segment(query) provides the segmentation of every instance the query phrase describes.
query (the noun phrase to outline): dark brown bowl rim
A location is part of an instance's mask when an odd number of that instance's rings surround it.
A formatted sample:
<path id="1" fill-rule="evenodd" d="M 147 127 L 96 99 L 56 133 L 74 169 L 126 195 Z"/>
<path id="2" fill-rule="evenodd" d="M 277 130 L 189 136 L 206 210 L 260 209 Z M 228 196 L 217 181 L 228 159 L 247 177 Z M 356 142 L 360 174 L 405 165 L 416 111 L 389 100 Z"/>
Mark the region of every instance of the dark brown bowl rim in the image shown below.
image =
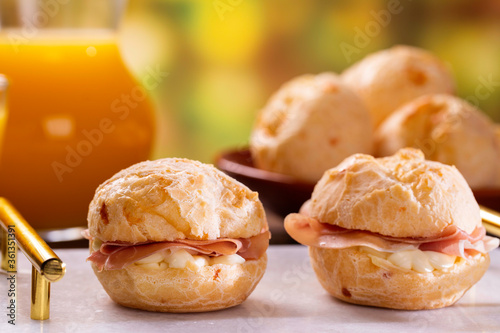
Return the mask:
<path id="1" fill-rule="evenodd" d="M 243 149 L 231 149 L 223 151 L 216 156 L 215 164 L 220 170 L 243 176 L 250 178 L 277 184 L 284 184 L 308 188 L 312 188 L 316 185 L 313 183 L 305 182 L 291 176 L 261 169 L 254 167 L 252 162 L 252 166 L 241 164 L 228 157 L 233 155 L 246 153 L 251 157 L 250 151 L 247 147 Z"/>
<path id="2" fill-rule="evenodd" d="M 250 148 L 246 147 L 242 149 L 227 149 L 216 155 L 215 164 L 220 170 L 241 176 L 270 183 L 283 185 L 283 184 L 305 188 L 314 188 L 315 184 L 303 181 L 291 176 L 257 168 L 253 166 L 253 160 L 251 166 L 239 163 L 230 158 L 232 155 L 239 154 L 247 154 L 251 158 Z M 472 189 L 472 191 L 476 197 L 489 198 L 500 197 L 500 188 L 480 188 L 478 189 Z"/>

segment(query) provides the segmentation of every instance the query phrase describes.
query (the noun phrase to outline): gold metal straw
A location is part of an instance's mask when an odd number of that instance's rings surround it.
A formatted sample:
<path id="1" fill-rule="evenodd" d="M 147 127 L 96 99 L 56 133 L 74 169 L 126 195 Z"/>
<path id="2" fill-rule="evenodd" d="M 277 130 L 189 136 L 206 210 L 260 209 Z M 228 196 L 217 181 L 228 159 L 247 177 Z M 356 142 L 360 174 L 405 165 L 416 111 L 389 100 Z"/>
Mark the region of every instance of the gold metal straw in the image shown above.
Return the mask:
<path id="1" fill-rule="evenodd" d="M 480 212 L 483 224 L 483 225 L 488 233 L 495 236 L 500 238 L 500 213 L 490 209 L 483 206 L 480 206 L 481 210 Z"/>
<path id="2" fill-rule="evenodd" d="M 0 225 L 4 229 L 0 228 L 2 247 L 2 268 L 4 268 L 4 263 L 6 263 L 5 267 L 9 268 L 7 264 L 9 259 L 5 244 L 10 244 L 9 240 L 14 239 L 21 250 L 32 264 L 31 319 L 44 320 L 49 318 L 50 290 L 50 282 L 55 282 L 61 279 L 65 273 L 65 264 L 60 259 L 10 203 L 8 200 L 0 197 Z M 13 271 L 11 268 L 6 270 Z"/>

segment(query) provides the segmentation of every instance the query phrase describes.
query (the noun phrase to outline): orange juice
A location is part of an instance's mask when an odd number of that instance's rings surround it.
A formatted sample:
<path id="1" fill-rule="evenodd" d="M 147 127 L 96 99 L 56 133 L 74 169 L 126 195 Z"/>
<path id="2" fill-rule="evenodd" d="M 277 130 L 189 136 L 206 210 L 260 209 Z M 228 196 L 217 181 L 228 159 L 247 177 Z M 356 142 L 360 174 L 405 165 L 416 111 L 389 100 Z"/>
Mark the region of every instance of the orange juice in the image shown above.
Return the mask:
<path id="1" fill-rule="evenodd" d="M 7 197 L 35 228 L 41 229 L 85 225 L 88 206 L 98 185 L 121 169 L 148 158 L 152 147 L 155 130 L 153 109 L 145 87 L 134 80 L 122 61 L 114 32 L 110 30 L 58 30 L 42 29 L 33 37 L 13 41 L 13 37 L 21 35 L 21 30 L 0 30 L 0 72 L 6 75 L 10 81 L 8 105 L 9 111 L 0 166 L 0 195 Z M 143 82 L 148 89 L 152 89 L 158 85 L 159 76 L 152 76 Z"/>
<path id="2" fill-rule="evenodd" d="M 7 115 L 5 106 L 0 104 L 0 152 L 2 151 L 3 141 L 5 125 L 7 119 Z M 1 160 L 0 158 L 0 162 L 1 164 Z"/>
<path id="3" fill-rule="evenodd" d="M 7 86 L 8 85 L 6 80 L 4 76 L 0 74 L 0 152 L 2 151 L 3 137 L 4 130 L 7 117 L 6 105 L 5 105 Z M 1 164 L 1 159 L 0 162 Z"/>

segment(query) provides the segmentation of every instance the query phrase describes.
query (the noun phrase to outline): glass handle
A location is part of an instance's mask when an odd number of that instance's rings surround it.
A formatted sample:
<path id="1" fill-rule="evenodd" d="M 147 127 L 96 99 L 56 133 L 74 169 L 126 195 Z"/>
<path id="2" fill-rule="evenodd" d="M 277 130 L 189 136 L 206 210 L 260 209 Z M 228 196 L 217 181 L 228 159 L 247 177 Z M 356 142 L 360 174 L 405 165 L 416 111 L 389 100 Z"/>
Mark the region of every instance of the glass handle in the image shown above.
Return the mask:
<path id="1" fill-rule="evenodd" d="M 40 320 L 44 320 L 49 318 L 50 299 L 50 283 L 58 281 L 65 275 L 65 264 L 61 260 L 43 240 L 12 205 L 5 199 L 0 197 L 0 223 L 1 259 L 1 265 L 3 269 L 9 272 L 17 272 L 17 246 L 21 250 L 32 264 L 31 316 L 31 319 Z"/>

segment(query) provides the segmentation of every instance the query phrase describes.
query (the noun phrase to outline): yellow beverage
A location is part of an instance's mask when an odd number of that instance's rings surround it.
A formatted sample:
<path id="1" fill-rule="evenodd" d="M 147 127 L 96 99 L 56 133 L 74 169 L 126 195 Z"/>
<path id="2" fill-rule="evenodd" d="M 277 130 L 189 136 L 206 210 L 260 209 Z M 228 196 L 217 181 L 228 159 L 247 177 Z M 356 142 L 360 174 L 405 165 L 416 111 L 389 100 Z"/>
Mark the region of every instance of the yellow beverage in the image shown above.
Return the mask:
<path id="1" fill-rule="evenodd" d="M 1 105 L 0 106 L 0 152 L 2 151 L 3 141 L 3 136 L 5 125 L 7 118 L 6 109 L 5 111 L 5 106 Z M 0 162 L 1 164 L 1 159 Z"/>
<path id="2" fill-rule="evenodd" d="M 7 118 L 7 114 L 6 107 L 3 101 L 2 102 L 2 97 L 1 95 L 5 92 L 1 91 L 0 92 L 0 154 L 2 151 L 3 143 L 4 131 Z M 1 157 L 0 159 L 0 166 L 1 164 Z M 0 91 L 3 88 L 1 87 L 0 87 Z M 1 81 L 0 84 L 1 86 Z"/>
<path id="3" fill-rule="evenodd" d="M 6 104 L 5 105 L 8 85 L 8 82 L 4 75 L 0 74 L 0 152 L 2 151 L 2 147 L 3 139 L 5 124 L 7 119 L 7 115 Z"/>
<path id="4" fill-rule="evenodd" d="M 10 82 L 8 103 L 9 113 L 4 139 L 2 162 L 0 166 L 0 195 L 8 197 L 35 228 L 51 228 L 85 225 L 88 205 L 98 185 L 119 170 L 149 157 L 155 130 L 153 109 L 145 88 L 134 80 L 122 61 L 114 32 L 110 30 L 57 30 L 41 29 L 34 37 L 18 40 L 15 36 L 22 36 L 22 31 L 0 30 L 0 72 L 6 75 Z M 151 90 L 155 85 L 158 77 L 151 77 L 146 83 Z"/>

